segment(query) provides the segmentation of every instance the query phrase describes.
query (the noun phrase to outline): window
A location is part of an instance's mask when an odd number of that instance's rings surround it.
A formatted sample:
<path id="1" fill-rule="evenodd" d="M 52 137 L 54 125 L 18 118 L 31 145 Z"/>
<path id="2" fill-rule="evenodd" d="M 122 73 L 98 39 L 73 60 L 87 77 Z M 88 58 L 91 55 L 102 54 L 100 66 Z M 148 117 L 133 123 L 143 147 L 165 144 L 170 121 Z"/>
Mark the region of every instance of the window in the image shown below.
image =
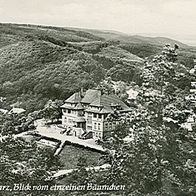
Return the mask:
<path id="1" fill-rule="evenodd" d="M 102 118 L 102 115 L 100 114 L 98 114 L 98 118 Z"/>
<path id="2" fill-rule="evenodd" d="M 98 123 L 98 130 L 100 130 L 100 123 Z"/>
<path id="3" fill-rule="evenodd" d="M 109 114 L 104 114 L 104 119 L 106 119 L 108 115 Z"/>
<path id="4" fill-rule="evenodd" d="M 97 123 L 94 123 L 94 129 L 97 129 Z"/>
<path id="5" fill-rule="evenodd" d="M 101 138 L 101 133 L 99 133 L 99 138 Z"/>
<path id="6" fill-rule="evenodd" d="M 82 111 L 78 111 L 77 114 L 79 116 L 83 116 L 83 112 Z"/>
<path id="7" fill-rule="evenodd" d="M 97 118 L 97 114 L 95 112 L 93 115 L 94 118 Z"/>
<path id="8" fill-rule="evenodd" d="M 68 119 L 68 122 L 71 123 L 73 122 L 72 119 Z"/>
<path id="9" fill-rule="evenodd" d="M 87 113 L 87 116 L 92 117 L 92 113 Z"/>
<path id="10" fill-rule="evenodd" d="M 109 129 L 112 129 L 112 122 L 110 122 L 109 125 Z"/>
<path id="11" fill-rule="evenodd" d="M 89 117 L 88 115 L 87 122 L 88 124 L 92 124 L 92 117 Z"/>
<path id="12" fill-rule="evenodd" d="M 92 130 L 92 126 L 87 126 L 88 131 L 89 130 Z"/>
<path id="13" fill-rule="evenodd" d="M 108 129 L 108 123 L 105 123 L 105 128 Z"/>
<path id="14" fill-rule="evenodd" d="M 69 108 L 68 111 L 69 115 L 71 112 L 71 110 Z"/>

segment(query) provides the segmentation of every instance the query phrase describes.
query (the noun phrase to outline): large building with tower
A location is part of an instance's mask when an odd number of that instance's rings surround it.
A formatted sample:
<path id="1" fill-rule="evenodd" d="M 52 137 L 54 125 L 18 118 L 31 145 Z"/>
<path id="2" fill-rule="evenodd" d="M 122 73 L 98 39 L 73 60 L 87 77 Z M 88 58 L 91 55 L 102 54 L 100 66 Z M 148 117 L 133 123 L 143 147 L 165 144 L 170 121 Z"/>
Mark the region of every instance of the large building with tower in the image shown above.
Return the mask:
<path id="1" fill-rule="evenodd" d="M 103 94 L 98 90 L 89 89 L 85 93 L 77 92 L 75 93 L 67 99 L 62 107 L 62 125 L 73 135 L 78 137 L 89 138 L 89 137 L 98 138 L 102 139 L 106 134 L 116 127 L 119 122 L 119 118 L 116 117 L 120 114 L 125 114 L 129 112 L 130 108 L 114 94 L 109 95 Z"/>

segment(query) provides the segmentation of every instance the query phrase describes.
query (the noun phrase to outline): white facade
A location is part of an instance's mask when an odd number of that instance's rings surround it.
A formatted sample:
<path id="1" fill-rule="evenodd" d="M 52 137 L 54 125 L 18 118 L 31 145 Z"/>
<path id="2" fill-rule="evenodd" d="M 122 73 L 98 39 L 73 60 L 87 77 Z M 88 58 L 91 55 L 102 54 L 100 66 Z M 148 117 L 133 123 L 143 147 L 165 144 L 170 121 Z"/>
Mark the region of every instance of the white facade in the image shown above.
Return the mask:
<path id="1" fill-rule="evenodd" d="M 103 138 L 104 133 L 105 131 L 109 131 L 115 128 L 118 123 L 118 121 L 108 121 L 105 119 L 104 118 L 104 114 L 92 113 L 88 112 L 84 112 L 84 116 L 85 122 L 77 123 L 76 120 L 77 122 L 78 113 L 75 111 L 71 110 L 71 113 L 68 113 L 68 110 L 63 109 L 62 121 L 62 125 L 66 126 L 65 127 L 73 129 L 73 133 L 75 130 L 77 133 L 73 135 L 78 136 L 79 136 L 84 133 L 84 131 L 93 133 L 93 138 Z M 85 125 L 83 127 L 79 125 L 82 123 Z M 83 131 L 80 130 L 83 129 Z M 79 126 L 81 127 L 78 127 Z"/>
<path id="2" fill-rule="evenodd" d="M 73 134 L 80 137 L 86 136 L 91 134 L 93 138 L 99 139 L 98 138 L 102 139 L 105 135 L 105 133 L 109 132 L 116 127 L 119 121 L 112 119 L 106 118 L 117 109 L 125 111 L 129 109 L 128 106 L 123 103 L 117 96 L 113 95 L 102 95 L 99 90 L 91 90 L 91 89 L 86 92 L 86 97 L 80 99 L 80 93 L 76 93 L 67 99 L 62 107 L 62 113 L 63 111 L 62 120 L 62 125 L 68 129 L 71 129 Z"/>

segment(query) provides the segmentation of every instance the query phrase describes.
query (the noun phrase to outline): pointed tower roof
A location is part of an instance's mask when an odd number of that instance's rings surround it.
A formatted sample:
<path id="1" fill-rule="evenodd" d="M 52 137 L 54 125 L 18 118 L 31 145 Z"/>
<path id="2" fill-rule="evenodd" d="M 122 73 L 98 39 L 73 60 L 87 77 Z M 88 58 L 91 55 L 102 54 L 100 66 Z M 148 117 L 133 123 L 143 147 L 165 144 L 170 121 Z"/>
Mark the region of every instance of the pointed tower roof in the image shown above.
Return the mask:
<path id="1" fill-rule="evenodd" d="M 64 102 L 68 103 L 79 103 L 81 101 L 81 97 L 80 92 L 76 92 L 78 93 L 75 93 L 71 96 Z"/>
<path id="2" fill-rule="evenodd" d="M 91 89 L 87 90 L 84 97 L 81 101 L 82 103 L 86 103 L 89 104 L 93 101 L 98 97 L 101 95 L 101 91 L 97 90 L 96 90 Z"/>

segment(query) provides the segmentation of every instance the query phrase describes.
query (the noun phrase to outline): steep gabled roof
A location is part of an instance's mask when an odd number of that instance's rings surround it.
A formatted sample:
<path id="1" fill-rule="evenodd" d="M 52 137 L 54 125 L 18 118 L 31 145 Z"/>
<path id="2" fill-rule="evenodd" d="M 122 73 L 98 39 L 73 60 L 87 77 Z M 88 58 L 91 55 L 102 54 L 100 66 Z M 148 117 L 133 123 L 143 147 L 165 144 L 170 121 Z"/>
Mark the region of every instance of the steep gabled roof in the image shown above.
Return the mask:
<path id="1" fill-rule="evenodd" d="M 81 97 L 80 92 L 76 92 L 78 93 L 75 93 L 66 100 L 65 102 L 70 103 L 79 103 L 81 101 Z"/>
<path id="2" fill-rule="evenodd" d="M 81 103 L 84 103 L 89 104 L 94 100 L 101 95 L 101 92 L 99 90 L 95 90 L 89 89 L 90 90 L 86 90 L 88 91 L 86 92 L 84 97 L 81 101 Z"/>
<path id="3" fill-rule="evenodd" d="M 101 96 L 97 96 L 90 104 L 90 106 L 103 107 L 103 95 L 99 95 Z"/>
<path id="4" fill-rule="evenodd" d="M 106 99 L 108 104 L 109 102 L 111 106 L 111 103 L 115 105 L 116 104 L 117 104 L 122 107 L 122 110 L 126 110 L 130 108 L 116 95 L 112 94 L 113 95 L 104 95 L 106 96 L 105 100 Z"/>
<path id="5" fill-rule="evenodd" d="M 63 109 L 63 107 L 67 108 L 70 107 L 73 109 L 84 109 L 83 106 L 83 104 L 87 104 L 91 107 L 86 108 L 86 111 L 89 111 L 97 113 L 110 113 L 114 111 L 115 110 L 115 106 L 118 106 L 120 111 L 128 111 L 130 108 L 122 101 L 121 101 L 119 97 L 113 94 L 108 95 L 104 94 L 102 95 L 100 90 L 94 90 L 90 89 L 84 94 L 86 95 L 82 98 L 80 92 L 75 93 L 65 101 L 65 103 L 62 107 Z M 71 106 L 67 103 L 74 103 L 78 105 L 72 106 Z M 93 106 L 96 107 L 98 108 L 93 108 Z"/>
<path id="6" fill-rule="evenodd" d="M 128 110 L 129 108 L 128 106 L 115 95 L 102 95 L 98 97 L 90 104 L 90 106 L 101 107 L 102 107 L 101 111 L 105 113 L 108 112 L 112 112 L 113 110 L 112 106 L 118 105 L 116 106 L 118 106 L 123 110 Z"/>

